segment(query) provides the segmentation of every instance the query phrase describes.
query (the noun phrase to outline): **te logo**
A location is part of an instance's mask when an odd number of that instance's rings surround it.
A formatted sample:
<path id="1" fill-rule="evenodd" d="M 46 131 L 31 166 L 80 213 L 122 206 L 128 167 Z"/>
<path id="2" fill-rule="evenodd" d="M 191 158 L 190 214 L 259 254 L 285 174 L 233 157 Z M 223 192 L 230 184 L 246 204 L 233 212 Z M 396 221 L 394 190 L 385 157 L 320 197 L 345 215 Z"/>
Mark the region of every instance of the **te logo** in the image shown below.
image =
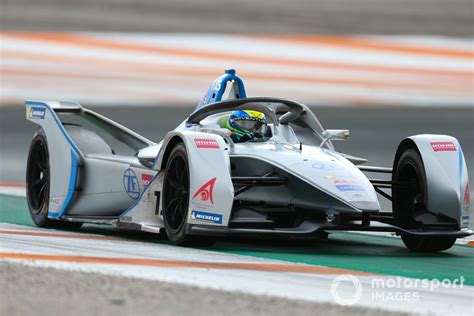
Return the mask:
<path id="1" fill-rule="evenodd" d="M 197 190 L 193 197 L 193 200 L 198 197 L 204 202 L 210 200 L 211 204 L 214 204 L 213 199 L 213 191 L 216 178 L 214 177 L 203 185 L 202 187 Z"/>
<path id="2" fill-rule="evenodd" d="M 129 196 L 133 199 L 137 199 L 139 197 L 140 191 L 140 190 L 137 177 L 133 170 L 129 169 L 127 169 L 124 173 L 123 178 L 123 182 L 125 190 Z"/>

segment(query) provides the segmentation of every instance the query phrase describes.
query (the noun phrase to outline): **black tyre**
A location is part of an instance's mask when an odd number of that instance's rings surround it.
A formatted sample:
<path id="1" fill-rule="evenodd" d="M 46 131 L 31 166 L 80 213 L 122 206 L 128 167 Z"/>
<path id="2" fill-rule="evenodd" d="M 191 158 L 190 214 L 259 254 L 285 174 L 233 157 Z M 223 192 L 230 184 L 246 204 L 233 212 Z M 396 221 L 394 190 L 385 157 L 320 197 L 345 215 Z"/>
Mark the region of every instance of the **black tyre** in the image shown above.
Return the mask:
<path id="1" fill-rule="evenodd" d="M 213 244 L 213 241 L 208 238 L 200 236 L 191 236 L 186 234 L 187 216 L 189 205 L 189 198 L 190 184 L 189 167 L 186 148 L 181 142 L 174 147 L 171 153 L 166 166 L 166 173 L 164 178 L 163 193 L 163 214 L 165 227 L 168 238 L 174 245 L 183 246 L 207 246 Z"/>
<path id="2" fill-rule="evenodd" d="M 79 228 L 83 223 L 63 222 L 49 219 L 47 216 L 49 208 L 50 190 L 50 168 L 48 147 L 45 133 L 42 128 L 38 128 L 34 135 L 30 146 L 27 163 L 26 178 L 26 190 L 27 202 L 30 214 L 33 221 L 37 226 L 42 227 L 71 228 Z"/>
<path id="3" fill-rule="evenodd" d="M 402 154 L 394 170 L 393 179 L 396 182 L 400 182 L 409 183 L 410 185 L 405 187 L 399 186 L 394 186 L 392 192 L 392 201 L 395 224 L 400 227 L 410 229 L 422 228 L 422 223 L 416 221 L 416 217 L 426 212 L 427 207 L 427 186 L 425 170 L 421 157 L 417 150 L 413 149 L 407 149 Z M 451 248 L 457 238 L 438 236 L 428 236 L 424 237 L 416 236 L 402 235 L 401 238 L 408 249 L 420 252 L 433 252 L 442 251 Z"/>

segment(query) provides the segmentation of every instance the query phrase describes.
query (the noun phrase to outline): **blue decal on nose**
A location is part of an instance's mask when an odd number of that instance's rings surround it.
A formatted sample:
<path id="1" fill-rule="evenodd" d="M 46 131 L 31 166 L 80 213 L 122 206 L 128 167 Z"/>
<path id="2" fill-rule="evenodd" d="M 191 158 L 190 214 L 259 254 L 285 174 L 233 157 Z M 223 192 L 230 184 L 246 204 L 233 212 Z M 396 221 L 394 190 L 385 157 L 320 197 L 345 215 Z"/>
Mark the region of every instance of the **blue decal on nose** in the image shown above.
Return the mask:
<path id="1" fill-rule="evenodd" d="M 339 190 L 343 192 L 352 191 L 365 191 L 364 187 L 360 185 L 346 184 L 342 184 L 344 185 L 336 185 L 336 186 Z"/>

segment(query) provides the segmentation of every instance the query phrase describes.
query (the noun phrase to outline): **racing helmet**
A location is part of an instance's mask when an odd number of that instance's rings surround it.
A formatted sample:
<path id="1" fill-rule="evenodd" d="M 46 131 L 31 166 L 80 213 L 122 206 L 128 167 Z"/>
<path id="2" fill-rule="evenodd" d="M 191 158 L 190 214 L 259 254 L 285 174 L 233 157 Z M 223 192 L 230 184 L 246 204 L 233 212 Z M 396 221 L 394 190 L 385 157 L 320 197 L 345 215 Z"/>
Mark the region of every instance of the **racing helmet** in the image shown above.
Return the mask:
<path id="1" fill-rule="evenodd" d="M 251 110 L 237 110 L 232 113 L 229 117 L 227 121 L 226 128 L 232 132 L 231 137 L 234 142 L 239 142 L 252 141 L 259 140 L 264 138 L 267 131 L 267 123 L 266 118 L 264 114 L 260 112 Z"/>

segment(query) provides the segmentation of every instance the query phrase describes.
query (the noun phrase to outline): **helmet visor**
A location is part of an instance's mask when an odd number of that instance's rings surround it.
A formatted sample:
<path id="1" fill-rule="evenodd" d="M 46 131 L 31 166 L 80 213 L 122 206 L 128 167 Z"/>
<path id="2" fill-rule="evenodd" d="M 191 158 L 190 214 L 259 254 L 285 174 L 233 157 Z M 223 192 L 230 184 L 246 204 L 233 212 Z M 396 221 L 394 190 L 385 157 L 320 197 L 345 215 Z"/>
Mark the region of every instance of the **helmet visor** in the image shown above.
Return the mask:
<path id="1" fill-rule="evenodd" d="M 244 131 L 246 131 L 253 132 L 257 134 L 264 135 L 266 131 L 266 126 L 265 122 L 261 120 L 246 119 L 240 120 L 235 120 L 234 124 L 240 129 Z"/>

